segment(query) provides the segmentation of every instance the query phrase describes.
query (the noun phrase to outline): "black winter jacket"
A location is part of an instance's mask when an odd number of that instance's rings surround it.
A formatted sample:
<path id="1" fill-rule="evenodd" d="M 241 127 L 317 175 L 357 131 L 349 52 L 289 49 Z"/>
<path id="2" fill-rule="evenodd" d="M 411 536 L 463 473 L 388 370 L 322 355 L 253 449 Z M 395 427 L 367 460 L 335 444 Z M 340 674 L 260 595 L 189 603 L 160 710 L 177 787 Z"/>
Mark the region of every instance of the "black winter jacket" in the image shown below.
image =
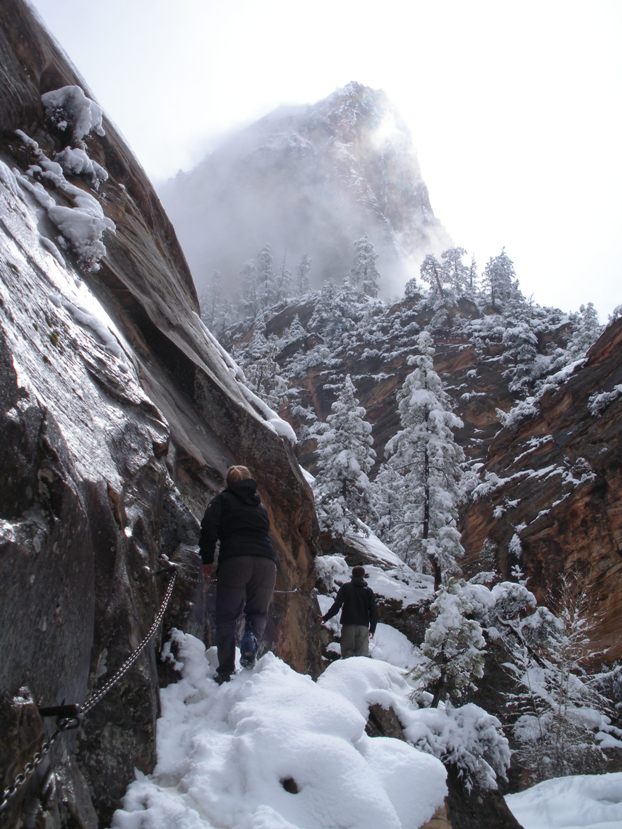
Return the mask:
<path id="1" fill-rule="evenodd" d="M 276 555 L 269 536 L 269 519 L 257 493 L 257 483 L 253 480 L 248 479 L 236 482 L 213 498 L 207 508 L 202 521 L 199 543 L 200 553 L 204 564 L 210 564 L 214 561 L 216 542 L 220 539 L 219 561 L 239 556 L 255 556 L 266 557 L 276 561 Z"/>
<path id="2" fill-rule="evenodd" d="M 365 625 L 369 627 L 370 633 L 374 634 L 377 623 L 377 611 L 374 593 L 362 577 L 353 577 L 350 582 L 345 584 L 340 587 L 334 603 L 322 618 L 326 621 L 335 615 L 343 607 L 340 620 L 342 625 Z"/>

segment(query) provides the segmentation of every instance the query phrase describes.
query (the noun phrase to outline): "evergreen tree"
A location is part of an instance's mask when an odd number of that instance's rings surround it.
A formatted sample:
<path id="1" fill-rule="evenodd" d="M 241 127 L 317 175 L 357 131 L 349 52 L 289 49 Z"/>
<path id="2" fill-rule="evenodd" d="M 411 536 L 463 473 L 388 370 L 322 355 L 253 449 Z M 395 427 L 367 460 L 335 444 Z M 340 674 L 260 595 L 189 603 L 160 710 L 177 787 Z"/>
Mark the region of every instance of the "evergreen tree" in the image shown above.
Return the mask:
<path id="1" fill-rule="evenodd" d="M 461 487 L 463 452 L 453 438 L 453 429 L 462 427 L 462 421 L 451 412 L 449 398 L 433 365 L 434 349 L 431 336 L 425 331 L 418 336 L 419 355 L 409 358 L 409 364 L 416 368 L 407 376 L 397 396 L 402 429 L 387 442 L 388 463 L 403 476 L 403 503 L 401 520 L 392 531 L 392 547 L 407 562 L 424 569 L 431 567 L 435 581 L 435 588 L 439 588 L 443 575 L 457 570 L 456 559 L 463 554 L 459 533 L 456 526 L 458 506 L 463 495 Z"/>
<path id="2" fill-rule="evenodd" d="M 281 375 L 281 369 L 276 360 L 277 346 L 266 337 L 265 315 L 261 314 L 256 319 L 252 339 L 245 351 L 241 361 L 248 386 L 272 408 L 278 410 L 288 391 L 287 383 Z"/>
<path id="3" fill-rule="evenodd" d="M 354 259 L 349 279 L 349 283 L 354 290 L 362 293 L 368 296 L 376 297 L 378 293 L 379 274 L 376 267 L 377 255 L 373 244 L 365 234 L 364 236 L 354 242 Z"/>
<path id="4" fill-rule="evenodd" d="M 272 251 L 270 245 L 265 245 L 256 257 L 256 269 L 257 299 L 260 308 L 264 309 L 269 307 L 278 301 L 278 290 L 277 281 L 274 273 Z"/>
<path id="5" fill-rule="evenodd" d="M 276 301 L 286 300 L 291 296 L 292 278 L 291 272 L 286 268 L 286 259 L 284 255 L 280 272 L 277 280 L 276 281 Z"/>
<path id="6" fill-rule="evenodd" d="M 311 269 L 312 260 L 309 255 L 304 254 L 299 263 L 296 273 L 296 282 L 297 294 L 301 296 L 305 294 L 310 290 L 309 273 Z"/>
<path id="7" fill-rule="evenodd" d="M 441 260 L 444 279 L 453 289 L 457 294 L 466 293 L 469 289 L 469 268 L 462 263 L 462 257 L 466 254 L 466 250 L 460 247 L 456 247 L 445 250 L 441 255 Z"/>
<path id="8" fill-rule="evenodd" d="M 512 656 L 511 667 L 518 684 L 518 691 L 510 695 L 510 708 L 518 715 L 512 728 L 518 745 L 517 756 L 522 765 L 531 773 L 533 782 L 564 775 L 602 771 L 605 759 L 596 739 L 596 730 L 609 724 L 608 714 L 609 702 L 588 683 L 584 666 L 593 655 L 589 640 L 589 630 L 593 620 L 588 599 L 577 578 L 565 575 L 560 578 L 555 597 L 550 597 L 548 602 L 554 612 L 542 606 L 533 614 L 512 627 L 513 639 L 509 647 Z"/>
<path id="9" fill-rule="evenodd" d="M 445 275 L 442 267 L 439 261 L 432 254 L 427 254 L 420 267 L 420 275 L 423 281 L 429 285 L 432 295 L 442 299 L 446 299 L 446 292 L 444 284 Z"/>
<path id="10" fill-rule="evenodd" d="M 474 608 L 460 582 L 454 579 L 445 587 L 441 587 L 431 607 L 433 618 L 426 631 L 424 641 L 421 648 L 425 661 L 416 669 L 415 674 L 431 690 L 433 697 L 430 707 L 436 707 L 441 702 L 461 703 L 469 691 L 477 690 L 475 680 L 483 677 L 485 660 L 486 646 L 481 625 L 474 617 Z"/>
<path id="11" fill-rule="evenodd" d="M 504 376 L 509 378 L 508 387 L 510 391 L 523 394 L 527 393 L 530 383 L 535 380 L 538 369 L 538 338 L 532 329 L 528 315 L 524 313 L 523 309 L 516 309 L 512 318 L 508 318 L 507 324 L 503 332 L 502 339 L 504 347 L 503 361 L 511 366 L 504 372 Z"/>
<path id="12" fill-rule="evenodd" d="M 257 288 L 257 270 L 254 262 L 250 260 L 245 263 L 240 272 L 241 300 L 241 306 L 243 314 L 247 317 L 255 317 L 259 309 L 259 302 Z"/>
<path id="13" fill-rule="evenodd" d="M 347 375 L 340 393 L 331 408 L 331 413 L 327 419 L 327 428 L 318 438 L 317 485 L 318 512 L 321 526 L 335 536 L 342 536 L 349 531 L 358 529 L 357 518 L 365 521 L 369 519 L 371 512 L 371 495 L 368 474 L 373 466 L 375 459 L 371 426 L 365 418 L 366 412 L 357 399 L 354 385 L 349 375 Z"/>
<path id="14" fill-rule="evenodd" d="M 514 299 L 522 298 L 519 290 L 513 263 L 503 248 L 501 253 L 496 257 L 491 257 L 484 270 L 483 277 L 484 288 L 489 292 L 491 305 L 496 309 L 503 309 Z"/>
<path id="15" fill-rule="evenodd" d="M 287 342 L 298 342 L 304 340 L 308 335 L 306 330 L 302 325 L 298 314 L 296 314 L 292 323 L 287 330 L 285 337 Z"/>
<path id="16" fill-rule="evenodd" d="M 599 323 L 598 316 L 593 303 L 589 303 L 586 305 L 581 305 L 578 314 L 573 314 L 573 331 L 567 349 L 570 361 L 583 357 L 602 332 L 603 328 Z"/>
<path id="17" fill-rule="evenodd" d="M 468 271 L 467 283 L 468 287 L 469 293 L 474 294 L 477 288 L 478 276 L 477 271 L 477 267 L 475 258 L 473 255 Z"/>

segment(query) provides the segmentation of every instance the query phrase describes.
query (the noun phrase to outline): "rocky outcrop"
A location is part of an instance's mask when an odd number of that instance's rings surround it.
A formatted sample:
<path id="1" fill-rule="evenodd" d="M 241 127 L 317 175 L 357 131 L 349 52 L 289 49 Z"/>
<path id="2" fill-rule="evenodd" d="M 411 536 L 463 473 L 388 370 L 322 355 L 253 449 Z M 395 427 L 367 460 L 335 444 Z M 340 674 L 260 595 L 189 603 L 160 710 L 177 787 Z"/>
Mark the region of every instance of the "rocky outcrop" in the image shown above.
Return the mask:
<path id="1" fill-rule="evenodd" d="M 521 829 L 520 825 L 509 809 L 499 790 L 485 789 L 476 785 L 466 787 L 459 771 L 453 763 L 446 761 L 448 794 L 445 805 L 441 807 L 426 826 L 430 829 L 443 829 L 447 827 L 454 829 Z M 392 708 L 384 708 L 377 703 L 370 707 L 366 731 L 371 736 L 385 736 L 405 740 L 402 727 L 397 716 Z"/>
<path id="2" fill-rule="evenodd" d="M 29 781 L 12 800 L 8 819 L 18 826 L 25 815 L 50 827 L 106 825 L 136 767 L 147 772 L 153 764 L 155 725 L 158 709 L 158 643 L 172 625 L 201 633 L 199 561 L 195 551 L 198 521 L 211 495 L 220 488 L 225 468 L 234 461 L 250 465 L 268 506 L 281 562 L 278 586 L 299 591 L 277 597 L 271 629 L 273 647 L 296 668 L 314 673 L 319 669 L 312 600 L 309 595 L 317 530 L 311 498 L 288 443 L 263 407 L 245 393 L 232 364 L 200 322 L 194 285 L 172 228 L 142 170 L 110 123 L 79 137 L 43 108 L 41 94 L 69 86 L 90 92 L 21 0 L 7 0 L 0 9 L 0 429 L 0 652 L 1 719 L 0 787 L 7 786 L 53 724 L 40 721 L 35 706 L 79 703 L 108 680 L 149 629 L 170 575 L 159 572 L 162 553 L 184 566 L 162 629 L 125 677 L 80 722 L 80 728 L 58 738 Z M 96 181 L 58 165 L 59 153 L 76 146 L 108 173 Z M 105 243 L 105 258 L 85 263 L 80 245 L 87 236 L 94 249 Z M 102 240 L 91 235 L 101 213 Z"/>
<path id="3" fill-rule="evenodd" d="M 320 102 L 304 107 L 283 107 L 227 138 L 191 172 L 181 173 L 161 188 L 162 198 L 182 242 L 199 287 L 204 288 L 216 270 L 221 272 L 227 284 L 227 299 L 232 300 L 242 266 L 266 244 L 271 244 L 277 270 L 283 266 L 294 272 L 303 254 L 312 257 L 311 283 L 319 288 L 325 280 L 339 283 L 352 268 L 353 242 L 366 233 L 377 249 L 387 292 L 405 281 L 428 252 L 441 252 L 451 241 L 433 212 L 408 130 L 384 93 L 352 82 Z"/>
<path id="4" fill-rule="evenodd" d="M 596 661 L 614 661 L 622 658 L 622 646 L 619 635 L 619 621 L 622 611 L 622 452 L 620 428 L 622 413 L 622 319 L 611 324 L 589 351 L 585 363 L 577 367 L 567 380 L 551 387 L 539 400 L 501 430 L 489 444 L 486 460 L 487 479 L 464 517 L 463 543 L 467 551 L 467 563 L 476 568 L 495 566 L 504 577 L 518 563 L 527 577 L 529 588 L 543 601 L 555 592 L 561 573 L 575 575 L 592 600 L 593 627 L 591 633 L 592 647 L 602 652 Z"/>

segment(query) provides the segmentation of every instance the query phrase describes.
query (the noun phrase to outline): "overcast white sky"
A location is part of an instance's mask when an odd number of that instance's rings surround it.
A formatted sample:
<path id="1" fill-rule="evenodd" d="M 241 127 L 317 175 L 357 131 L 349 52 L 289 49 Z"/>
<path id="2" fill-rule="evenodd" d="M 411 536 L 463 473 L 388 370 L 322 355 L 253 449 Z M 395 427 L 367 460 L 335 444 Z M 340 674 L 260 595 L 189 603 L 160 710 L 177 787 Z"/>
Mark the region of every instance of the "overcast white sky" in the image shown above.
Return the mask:
<path id="1" fill-rule="evenodd" d="M 435 212 L 456 243 L 474 253 L 481 267 L 504 246 L 514 261 L 523 291 L 538 302 L 576 311 L 581 303 L 594 301 L 603 322 L 622 297 L 622 0 L 304 0 L 30 0 L 154 180 L 166 178 L 195 164 L 218 134 L 259 117 L 281 103 L 314 103 L 351 79 L 386 92 L 409 124 Z"/>

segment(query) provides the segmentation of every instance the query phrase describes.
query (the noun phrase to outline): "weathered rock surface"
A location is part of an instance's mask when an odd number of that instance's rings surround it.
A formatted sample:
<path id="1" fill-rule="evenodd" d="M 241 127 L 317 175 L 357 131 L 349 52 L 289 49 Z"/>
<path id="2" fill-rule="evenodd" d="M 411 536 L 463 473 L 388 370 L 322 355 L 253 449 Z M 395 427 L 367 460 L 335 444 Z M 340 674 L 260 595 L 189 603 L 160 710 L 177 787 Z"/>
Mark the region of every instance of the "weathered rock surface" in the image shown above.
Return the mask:
<path id="1" fill-rule="evenodd" d="M 199 561 L 192 549 L 197 539 L 198 521 L 211 494 L 221 487 L 224 469 L 235 460 L 253 468 L 268 505 L 281 562 L 278 586 L 301 590 L 277 598 L 271 630 L 276 651 L 296 668 L 314 673 L 319 669 L 310 593 L 316 527 L 312 501 L 287 441 L 276 433 L 238 384 L 234 367 L 199 321 L 193 283 L 173 231 L 145 175 L 111 124 L 104 120 L 105 135 L 86 137 L 85 149 L 110 175 L 96 190 L 84 177 L 67 175 L 70 182 L 98 203 L 117 229 L 104 235 L 107 253 L 98 272 L 85 270 L 59 237 L 42 204 L 69 207 L 65 193 L 52 178 L 28 176 L 28 168 L 42 159 L 32 140 L 50 160 L 67 145 L 67 136 L 47 122 L 40 95 L 71 84 L 89 91 L 21 0 L 7 0 L 0 8 L 0 499 L 0 681 L 3 721 L 10 724 L 0 740 L 0 787 L 8 784 L 43 734 L 34 706 L 26 729 L 22 713 L 28 693 L 36 706 L 83 702 L 88 693 L 106 682 L 148 631 L 163 594 L 168 574 L 157 575 L 160 553 L 184 562 L 183 575 L 164 621 L 163 632 L 175 624 L 201 633 Z M 136 767 L 147 772 L 153 764 L 158 697 L 157 649 L 152 642 L 119 684 L 81 722 L 79 730 L 60 737 L 27 786 L 12 800 L 8 820 L 19 826 L 26 813 L 45 827 L 106 825 Z"/>
<path id="2" fill-rule="evenodd" d="M 182 242 L 199 287 L 203 287 L 217 269 L 226 279 L 228 299 L 232 299 L 242 266 L 266 244 L 270 244 L 279 267 L 285 256 L 286 266 L 293 272 L 304 253 L 312 256 L 311 283 L 318 287 L 326 280 L 339 283 L 352 267 L 353 241 L 366 233 L 376 246 L 393 285 L 403 284 L 427 253 L 439 252 L 450 244 L 448 235 L 433 212 L 409 133 L 384 93 L 352 82 L 320 102 L 304 107 L 281 107 L 255 123 L 227 137 L 193 170 L 178 175 L 161 188 L 162 198 Z"/>
<path id="3" fill-rule="evenodd" d="M 500 430 L 487 447 L 486 469 L 491 478 L 482 496 L 469 506 L 464 519 L 463 542 L 467 551 L 467 564 L 478 567 L 493 565 L 506 577 L 512 565 L 519 563 L 529 580 L 527 585 L 541 600 L 554 591 L 562 573 L 575 574 L 592 600 L 593 628 L 591 633 L 592 647 L 603 652 L 598 661 L 615 661 L 622 657 L 619 623 L 622 611 L 622 450 L 620 425 L 622 416 L 622 319 L 611 324 L 589 351 L 585 364 L 577 368 L 567 381 L 541 396 L 533 413 Z M 509 552 L 509 544 L 515 533 L 520 540 L 521 553 L 518 559 Z"/>

